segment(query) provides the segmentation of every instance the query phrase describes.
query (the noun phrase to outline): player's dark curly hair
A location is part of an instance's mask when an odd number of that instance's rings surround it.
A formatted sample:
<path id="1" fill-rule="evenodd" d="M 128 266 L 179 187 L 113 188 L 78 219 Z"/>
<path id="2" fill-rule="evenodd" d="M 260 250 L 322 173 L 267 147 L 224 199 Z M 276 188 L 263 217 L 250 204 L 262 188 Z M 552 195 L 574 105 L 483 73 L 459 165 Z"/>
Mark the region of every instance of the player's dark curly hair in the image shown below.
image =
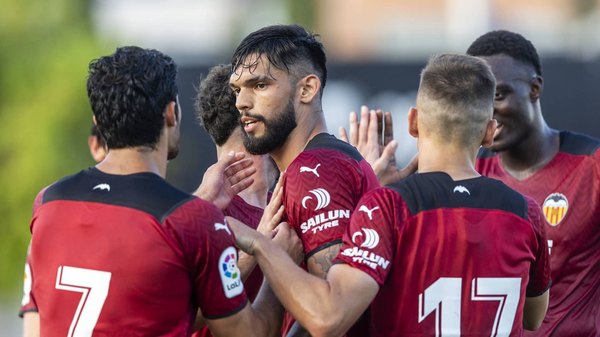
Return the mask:
<path id="1" fill-rule="evenodd" d="M 207 75 L 200 83 L 196 97 L 195 106 L 197 117 L 201 124 L 218 146 L 223 145 L 229 138 L 235 129 L 240 127 L 240 114 L 235 105 L 236 98 L 233 92 L 229 86 L 229 79 L 232 71 L 231 65 L 226 65 L 223 64 L 212 67 L 209 71 Z"/>
<path id="2" fill-rule="evenodd" d="M 467 50 L 467 54 L 473 56 L 489 56 L 501 54 L 507 55 L 525 64 L 533 66 L 534 70 L 536 71 L 537 75 L 542 76 L 542 66 L 537 52 L 532 43 L 520 34 L 504 30 L 498 30 L 489 32 L 481 36 L 474 41 Z"/>
<path id="3" fill-rule="evenodd" d="M 301 66 L 306 62 L 321 80 L 321 95 L 327 79 L 326 57 L 323 45 L 318 39 L 318 35 L 312 34 L 299 25 L 275 25 L 262 28 L 252 33 L 245 37 L 235 51 L 233 55 L 231 64 L 234 70 L 237 70 L 240 66 L 246 68 L 247 58 L 252 55 L 258 55 L 266 57 L 270 63 L 278 69 L 286 71 L 297 76 L 305 76 L 309 74 L 299 72 L 305 72 Z"/>
<path id="4" fill-rule="evenodd" d="M 89 66 L 89 76 L 87 82 L 87 91 L 89 99 L 96 121 L 98 130 L 109 149 L 115 149 L 131 147 L 146 147 L 155 148 L 160 136 L 164 123 L 164 112 L 168 103 L 176 101 L 178 90 L 176 83 L 177 67 L 173 60 L 168 56 L 156 50 L 148 49 L 132 46 L 118 48 L 112 55 L 102 57 L 91 62 Z"/>

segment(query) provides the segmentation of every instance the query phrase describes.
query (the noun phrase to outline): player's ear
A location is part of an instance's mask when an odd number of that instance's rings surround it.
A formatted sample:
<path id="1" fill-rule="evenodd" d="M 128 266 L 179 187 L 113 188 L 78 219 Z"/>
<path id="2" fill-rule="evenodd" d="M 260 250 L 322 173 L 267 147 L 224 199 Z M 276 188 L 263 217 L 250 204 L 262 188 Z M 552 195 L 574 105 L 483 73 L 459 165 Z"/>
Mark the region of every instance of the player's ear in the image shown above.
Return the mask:
<path id="1" fill-rule="evenodd" d="M 165 111 L 165 122 L 168 127 L 172 127 L 176 125 L 178 121 L 176 109 L 177 109 L 177 105 L 175 101 L 170 101 L 167 105 Z"/>
<path id="2" fill-rule="evenodd" d="M 314 74 L 310 74 L 300 80 L 299 84 L 300 94 L 300 101 L 303 103 L 308 103 L 312 102 L 315 97 L 319 95 L 319 93 L 321 86 L 321 82 L 318 76 Z"/>
<path id="3" fill-rule="evenodd" d="M 493 119 L 491 119 L 487 123 L 483 139 L 481 145 L 484 147 L 490 147 L 493 143 L 494 136 L 497 126 L 497 120 Z"/>
<path id="4" fill-rule="evenodd" d="M 418 111 L 416 107 L 412 107 L 409 109 L 408 116 L 408 120 L 409 134 L 417 139 L 419 135 L 418 126 Z"/>
<path id="5" fill-rule="evenodd" d="M 543 78 L 540 76 L 536 75 L 531 79 L 530 84 L 530 92 L 529 96 L 532 103 L 535 102 L 540 99 L 541 95 L 543 91 Z"/>

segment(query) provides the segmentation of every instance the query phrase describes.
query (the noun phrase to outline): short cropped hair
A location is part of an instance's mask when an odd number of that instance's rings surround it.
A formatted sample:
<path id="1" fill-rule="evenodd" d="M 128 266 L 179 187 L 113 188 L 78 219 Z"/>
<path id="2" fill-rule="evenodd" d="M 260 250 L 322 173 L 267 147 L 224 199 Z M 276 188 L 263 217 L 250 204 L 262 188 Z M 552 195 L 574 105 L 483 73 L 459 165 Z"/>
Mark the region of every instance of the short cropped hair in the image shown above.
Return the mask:
<path id="1" fill-rule="evenodd" d="M 91 62 L 89 66 L 89 76 L 87 82 L 87 92 L 98 130 L 109 149 L 116 149 L 132 147 L 143 147 L 156 148 L 164 123 L 164 111 L 169 102 L 176 102 L 178 91 L 176 83 L 177 67 L 173 60 L 168 56 L 156 50 L 131 46 L 116 49 L 114 54 L 102 57 Z"/>
<path id="2" fill-rule="evenodd" d="M 236 98 L 233 92 L 229 86 L 229 81 L 232 70 L 231 65 L 220 64 L 211 68 L 205 78 L 201 80 L 196 97 L 195 106 L 197 117 L 201 124 L 213 140 L 217 146 L 221 146 L 227 141 L 235 129 L 240 127 L 240 114 L 235 105 Z"/>
<path id="3" fill-rule="evenodd" d="M 432 57 L 422 71 L 419 89 L 417 97 L 417 107 L 421 110 L 420 114 L 437 135 L 446 139 L 456 139 L 465 145 L 471 142 L 478 136 L 475 130 L 479 129 L 492 118 L 496 82 L 490 68 L 482 59 L 465 55 L 444 54 Z"/>
<path id="4" fill-rule="evenodd" d="M 321 95 L 327 79 L 326 57 L 323 45 L 318 39 L 318 35 L 312 34 L 302 27 L 298 25 L 275 25 L 262 28 L 250 34 L 244 38 L 234 52 L 231 63 L 234 72 L 240 67 L 245 67 L 249 57 L 253 55 L 263 56 L 268 60 L 270 64 L 279 69 L 300 77 L 308 75 L 303 69 L 305 65 L 312 67 L 309 71 L 314 72 L 320 78 L 321 84 Z"/>
<path id="5" fill-rule="evenodd" d="M 490 56 L 504 54 L 525 64 L 533 67 L 538 76 L 542 76 L 542 68 L 539 56 L 536 49 L 532 43 L 520 34 L 504 30 L 499 30 L 486 33 L 475 40 L 470 46 L 467 51 L 467 55 L 478 56 Z"/>

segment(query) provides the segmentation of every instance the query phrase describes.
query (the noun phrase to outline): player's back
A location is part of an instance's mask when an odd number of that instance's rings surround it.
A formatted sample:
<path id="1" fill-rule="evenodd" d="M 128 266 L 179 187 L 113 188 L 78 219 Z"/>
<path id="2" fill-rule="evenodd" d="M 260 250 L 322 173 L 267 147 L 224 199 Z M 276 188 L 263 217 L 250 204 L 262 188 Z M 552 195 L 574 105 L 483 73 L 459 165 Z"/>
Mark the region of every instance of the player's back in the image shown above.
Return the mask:
<path id="1" fill-rule="evenodd" d="M 523 306 L 526 294 L 533 296 L 541 295 L 549 285 L 547 263 L 541 263 L 547 255 L 539 220 L 540 214 L 537 205 L 498 181 L 482 177 L 458 181 L 454 181 L 445 173 L 436 172 L 413 175 L 379 194 L 374 193 L 382 212 L 394 221 L 385 237 L 378 236 L 383 244 L 376 248 L 377 243 L 365 232 L 360 236 L 368 239 L 359 247 L 374 248 L 371 254 L 356 254 L 375 264 L 374 269 L 386 269 L 390 263 L 389 272 L 371 308 L 374 336 L 519 336 L 522 330 Z M 375 214 L 371 203 L 364 210 Z M 373 215 L 374 222 L 379 220 Z"/>
<path id="2" fill-rule="evenodd" d="M 35 210 L 31 226 L 32 232 L 31 265 L 33 277 L 33 292 L 41 317 L 41 336 L 79 336 L 81 332 L 94 330 L 94 336 L 186 336 L 190 333 L 198 304 L 197 286 L 213 287 L 209 280 L 198 281 L 197 276 L 205 272 L 202 266 L 210 257 L 207 231 L 219 217 L 220 212 L 205 202 L 178 190 L 153 173 L 141 173 L 123 176 L 106 174 L 92 168 L 60 181 L 40 194 L 41 203 Z"/>

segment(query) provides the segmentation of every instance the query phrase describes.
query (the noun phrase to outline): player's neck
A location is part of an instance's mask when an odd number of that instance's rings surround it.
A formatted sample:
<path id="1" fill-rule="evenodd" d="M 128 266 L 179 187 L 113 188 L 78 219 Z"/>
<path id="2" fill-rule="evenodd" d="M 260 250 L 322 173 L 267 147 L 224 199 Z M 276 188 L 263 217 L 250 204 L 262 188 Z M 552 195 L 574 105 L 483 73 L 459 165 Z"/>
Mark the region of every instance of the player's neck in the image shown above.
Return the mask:
<path id="1" fill-rule="evenodd" d="M 463 147 L 458 147 L 447 144 L 442 144 L 438 142 L 427 142 L 419 141 L 418 173 L 436 172 L 444 172 L 451 176 L 453 180 L 461 180 L 473 178 L 480 176 L 475 169 L 474 163 L 477 151 L 475 148 L 471 149 L 467 149 Z"/>
<path id="2" fill-rule="evenodd" d="M 500 156 L 503 167 L 507 173 L 519 180 L 525 179 L 544 167 L 553 159 L 558 152 L 560 147 L 560 138 L 558 130 L 552 129 L 544 122 L 539 128 L 535 128 L 528 136 L 528 137 L 519 144 L 508 150 L 500 152 Z"/>
<path id="3" fill-rule="evenodd" d="M 271 152 L 270 154 L 280 171 L 280 172 L 284 172 L 291 163 L 305 148 L 309 141 L 319 133 L 327 132 L 327 128 L 322 111 L 314 111 L 311 113 L 307 113 L 300 115 L 297 121 L 297 126 L 288 136 L 285 143 L 280 147 Z"/>
<path id="4" fill-rule="evenodd" d="M 104 160 L 95 167 L 103 172 L 118 175 L 123 175 L 146 172 L 154 173 L 164 178 L 166 177 L 167 158 L 166 151 L 155 150 L 151 150 L 147 148 L 126 148 L 122 149 L 111 149 Z"/>

